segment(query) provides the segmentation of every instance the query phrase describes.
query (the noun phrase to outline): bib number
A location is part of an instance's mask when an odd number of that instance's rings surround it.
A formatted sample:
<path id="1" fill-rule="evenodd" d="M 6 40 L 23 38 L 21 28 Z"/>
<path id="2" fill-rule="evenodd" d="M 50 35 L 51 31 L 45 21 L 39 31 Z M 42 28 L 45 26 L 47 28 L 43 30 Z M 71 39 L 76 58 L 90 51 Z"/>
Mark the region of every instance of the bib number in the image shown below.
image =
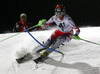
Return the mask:
<path id="1" fill-rule="evenodd" d="M 60 23 L 59 26 L 62 30 L 63 31 L 64 31 L 65 23 L 63 22 L 64 23 Z"/>

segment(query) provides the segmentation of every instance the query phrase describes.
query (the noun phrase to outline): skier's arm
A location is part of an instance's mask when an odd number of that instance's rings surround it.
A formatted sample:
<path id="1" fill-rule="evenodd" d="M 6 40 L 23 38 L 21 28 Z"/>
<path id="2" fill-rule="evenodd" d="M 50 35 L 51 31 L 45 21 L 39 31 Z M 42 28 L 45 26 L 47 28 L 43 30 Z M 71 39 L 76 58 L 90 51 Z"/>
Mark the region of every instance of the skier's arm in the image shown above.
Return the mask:
<path id="1" fill-rule="evenodd" d="M 75 24 L 71 18 L 71 17 L 68 19 L 69 23 L 76 32 L 76 33 L 74 34 L 78 36 L 80 32 L 80 30 Z"/>
<path id="2" fill-rule="evenodd" d="M 54 21 L 53 22 L 53 17 L 51 17 L 48 21 L 43 23 L 44 26 L 41 27 L 44 29 L 45 29 L 49 27 Z"/>

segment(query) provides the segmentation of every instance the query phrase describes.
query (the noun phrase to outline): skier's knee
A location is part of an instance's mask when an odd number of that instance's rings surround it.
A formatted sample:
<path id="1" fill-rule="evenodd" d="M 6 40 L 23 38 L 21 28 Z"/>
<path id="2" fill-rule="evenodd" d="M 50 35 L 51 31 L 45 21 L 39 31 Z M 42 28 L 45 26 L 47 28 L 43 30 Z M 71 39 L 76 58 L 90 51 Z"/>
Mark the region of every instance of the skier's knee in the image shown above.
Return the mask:
<path id="1" fill-rule="evenodd" d="M 57 41 L 60 41 L 61 43 L 65 41 L 66 39 L 66 37 L 65 36 L 61 36 L 57 38 Z"/>
<path id="2" fill-rule="evenodd" d="M 52 39 L 50 40 L 49 38 L 45 43 L 44 45 L 46 46 L 47 45 L 48 46 L 49 44 L 49 46 L 54 43 L 54 40 Z"/>

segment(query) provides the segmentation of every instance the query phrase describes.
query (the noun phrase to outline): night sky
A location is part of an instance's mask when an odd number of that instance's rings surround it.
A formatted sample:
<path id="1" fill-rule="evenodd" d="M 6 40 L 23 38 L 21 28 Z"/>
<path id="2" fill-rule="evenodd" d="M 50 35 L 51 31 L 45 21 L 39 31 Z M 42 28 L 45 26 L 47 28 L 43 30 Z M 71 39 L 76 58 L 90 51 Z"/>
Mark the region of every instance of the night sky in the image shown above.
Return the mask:
<path id="1" fill-rule="evenodd" d="M 12 31 L 13 27 L 17 21 L 21 20 L 20 19 L 19 17 L 21 13 L 26 13 L 28 18 L 29 19 L 27 20 L 33 24 L 32 26 L 38 23 L 39 20 L 44 19 L 44 18 L 48 20 L 50 17 L 54 15 L 54 9 L 57 4 L 63 4 L 66 8 L 66 13 L 71 16 L 75 23 L 79 26 L 99 26 L 100 24 L 100 0 L 33 0 L 29 1 L 29 0 L 28 1 L 22 0 L 18 1 L 12 0 L 14 1 L 5 0 L 7 1 L 2 1 L 0 5 L 1 10 L 0 13 L 1 20 L 0 25 L 0 33 L 2 33 L 8 31 Z"/>

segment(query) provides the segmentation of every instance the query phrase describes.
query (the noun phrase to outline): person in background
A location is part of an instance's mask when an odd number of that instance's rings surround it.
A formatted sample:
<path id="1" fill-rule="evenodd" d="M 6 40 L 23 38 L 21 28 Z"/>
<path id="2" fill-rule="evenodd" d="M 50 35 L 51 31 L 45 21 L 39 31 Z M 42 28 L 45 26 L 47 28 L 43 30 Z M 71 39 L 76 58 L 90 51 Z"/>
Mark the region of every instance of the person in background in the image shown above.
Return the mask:
<path id="1" fill-rule="evenodd" d="M 27 28 L 31 27 L 33 25 L 31 23 L 27 22 L 27 15 L 24 13 L 23 12 L 20 16 L 20 21 L 18 22 L 16 22 L 16 24 L 13 29 L 13 32 L 23 32 L 24 31 L 24 27 Z"/>

